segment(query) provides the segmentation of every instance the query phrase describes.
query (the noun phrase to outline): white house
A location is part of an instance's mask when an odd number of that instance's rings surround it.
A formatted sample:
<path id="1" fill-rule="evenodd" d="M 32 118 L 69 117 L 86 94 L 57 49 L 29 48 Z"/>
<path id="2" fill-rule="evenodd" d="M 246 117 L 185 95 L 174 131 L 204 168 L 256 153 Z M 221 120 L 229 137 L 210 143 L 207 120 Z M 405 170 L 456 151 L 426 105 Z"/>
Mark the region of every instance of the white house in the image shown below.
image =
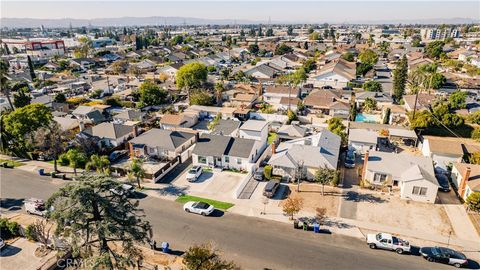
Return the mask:
<path id="1" fill-rule="evenodd" d="M 250 119 L 243 123 L 240 127 L 238 133 L 239 138 L 255 140 L 259 146 L 262 151 L 266 148 L 267 144 L 268 136 L 268 121 L 254 120 Z"/>
<path id="2" fill-rule="evenodd" d="M 348 145 L 349 149 L 354 149 L 357 154 L 363 154 L 367 151 L 372 150 L 376 150 L 379 135 L 377 131 L 370 130 L 364 129 L 350 129 L 348 137 Z"/>
<path id="3" fill-rule="evenodd" d="M 477 149 L 480 147 L 480 143 L 474 141 L 470 139 L 461 139 L 454 137 L 423 136 L 423 141 L 421 145 L 419 145 L 423 155 L 427 157 L 431 157 L 435 163 L 435 169 L 438 171 L 445 171 L 450 166 L 454 163 L 462 162 L 463 158 L 466 153 L 472 153 L 478 151 Z"/>
<path id="4" fill-rule="evenodd" d="M 316 74 L 310 82 L 314 84 L 314 86 L 319 87 L 326 86 L 330 86 L 334 88 L 339 88 L 346 87 L 348 83 L 352 80 L 356 78 L 356 67 L 355 63 L 352 63 L 342 59 L 338 59 L 327 64 Z"/>
<path id="5" fill-rule="evenodd" d="M 454 163 L 452 167 L 451 177 L 454 185 L 457 189 L 460 197 L 465 200 L 471 193 L 476 192 L 480 192 L 480 165 L 472 164 L 458 163 Z"/>
<path id="6" fill-rule="evenodd" d="M 296 106 L 298 101 L 296 98 L 299 96 L 300 92 L 299 88 L 290 87 L 281 85 L 273 85 L 271 86 L 267 86 L 263 95 L 263 100 L 274 107 L 275 109 L 279 109 L 283 105 L 282 99 L 288 103 L 289 98 L 292 104 Z"/>

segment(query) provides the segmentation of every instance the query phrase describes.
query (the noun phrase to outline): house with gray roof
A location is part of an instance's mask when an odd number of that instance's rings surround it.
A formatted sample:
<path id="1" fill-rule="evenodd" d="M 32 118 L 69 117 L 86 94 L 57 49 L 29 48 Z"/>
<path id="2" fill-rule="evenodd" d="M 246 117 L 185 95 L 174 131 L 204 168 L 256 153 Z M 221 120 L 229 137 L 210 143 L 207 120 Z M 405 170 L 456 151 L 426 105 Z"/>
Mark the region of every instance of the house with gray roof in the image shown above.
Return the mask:
<path id="1" fill-rule="evenodd" d="M 219 119 L 218 121 L 211 131 L 210 134 L 214 135 L 233 136 L 237 136 L 239 128 L 242 123 L 239 121 L 228 119 Z"/>
<path id="2" fill-rule="evenodd" d="M 273 167 L 273 174 L 281 176 L 286 179 L 295 180 L 300 170 L 300 179 L 313 180 L 316 172 L 319 168 L 327 168 L 336 170 L 340 153 L 341 137 L 325 129 L 319 133 L 302 138 L 279 143 L 278 147 L 273 147 L 273 154 L 268 163 Z"/>
<path id="3" fill-rule="evenodd" d="M 194 165 L 225 169 L 232 169 L 251 172 L 255 163 L 262 152 L 260 150 L 258 141 L 250 139 L 246 139 L 226 136 L 206 134 L 202 134 L 198 140 L 192 153 L 192 160 Z"/>
<path id="4" fill-rule="evenodd" d="M 175 131 L 154 128 L 134 138 L 129 141 L 130 157 L 152 157 L 158 159 L 163 159 L 172 160 L 180 155 L 195 143 L 197 138 L 196 133 L 180 131 Z"/>
<path id="5" fill-rule="evenodd" d="M 350 129 L 348 136 L 348 145 L 349 149 L 355 150 L 357 154 L 361 154 L 363 155 L 366 151 L 371 150 L 376 150 L 377 148 L 379 133 L 378 131 L 366 129 Z"/>
<path id="6" fill-rule="evenodd" d="M 100 110 L 92 106 L 85 106 L 81 105 L 76 108 L 72 113 L 77 119 L 82 120 L 86 122 L 95 124 L 100 123 L 106 120 L 105 117 Z"/>
<path id="7" fill-rule="evenodd" d="M 136 127 L 120 124 L 105 122 L 85 129 L 82 133 L 93 138 L 97 139 L 98 147 L 105 148 L 116 147 L 122 144 L 127 141 L 131 137 L 136 136 Z"/>
<path id="8" fill-rule="evenodd" d="M 141 122 L 145 120 L 146 113 L 139 110 L 127 110 L 115 115 L 112 117 L 114 122 L 123 124 L 124 123 L 130 121 L 137 121 Z"/>
<path id="9" fill-rule="evenodd" d="M 397 154 L 393 153 L 374 151 L 368 151 L 365 153 L 364 164 L 362 174 L 362 178 L 365 184 L 376 187 L 388 187 L 394 190 L 399 190 L 401 199 L 418 201 L 430 203 L 435 203 L 439 185 L 436 179 L 433 165 L 433 161 L 430 157 L 416 156 L 406 153 Z"/>
<path id="10" fill-rule="evenodd" d="M 295 139 L 302 138 L 305 136 L 306 132 L 306 128 L 296 124 L 292 124 L 290 125 L 282 125 L 277 132 L 277 139 L 278 137 L 280 141 L 283 141 Z"/>

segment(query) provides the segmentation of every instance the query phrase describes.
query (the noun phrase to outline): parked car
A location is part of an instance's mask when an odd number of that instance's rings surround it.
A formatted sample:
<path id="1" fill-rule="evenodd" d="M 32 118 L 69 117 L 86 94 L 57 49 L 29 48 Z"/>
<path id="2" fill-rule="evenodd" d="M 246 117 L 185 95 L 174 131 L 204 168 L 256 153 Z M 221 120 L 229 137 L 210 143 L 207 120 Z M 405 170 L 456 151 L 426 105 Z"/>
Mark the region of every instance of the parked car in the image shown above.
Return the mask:
<path id="1" fill-rule="evenodd" d="M 47 213 L 46 206 L 45 208 L 45 203 L 43 200 L 34 198 L 30 198 L 25 201 L 25 209 L 28 214 L 32 214 L 41 216 L 45 216 Z"/>
<path id="2" fill-rule="evenodd" d="M 367 234 L 367 243 L 371 249 L 375 249 L 377 248 L 395 251 L 399 254 L 406 252 L 410 252 L 411 248 L 409 242 L 396 237 L 390 234 L 386 233 L 379 233 L 377 234 Z"/>
<path id="3" fill-rule="evenodd" d="M 128 184 L 122 184 L 122 185 L 116 188 L 114 188 L 110 189 L 111 192 L 117 194 L 117 195 L 121 195 L 126 194 L 128 198 L 129 197 L 134 197 L 135 193 L 135 190 L 133 186 Z"/>
<path id="4" fill-rule="evenodd" d="M 128 152 L 127 150 L 116 150 L 118 151 L 113 151 L 109 156 L 109 160 L 112 162 L 118 161 L 120 159 L 127 156 Z"/>
<path id="5" fill-rule="evenodd" d="M 435 174 L 435 176 L 440 186 L 439 185 L 439 190 L 443 191 L 444 192 L 449 192 L 450 190 L 450 186 L 448 176 L 444 174 Z"/>
<path id="6" fill-rule="evenodd" d="M 263 195 L 267 197 L 268 198 L 273 198 L 277 190 L 280 185 L 280 181 L 278 180 L 270 180 L 265 187 L 263 193 Z"/>
<path id="7" fill-rule="evenodd" d="M 348 150 L 346 154 L 345 162 L 344 166 L 347 168 L 354 168 L 355 166 L 355 151 L 353 150 Z"/>
<path id="8" fill-rule="evenodd" d="M 198 166 L 193 166 L 188 172 L 186 177 L 187 181 L 192 182 L 196 181 L 201 175 L 203 171 L 202 167 Z"/>
<path id="9" fill-rule="evenodd" d="M 5 244 L 4 240 L 0 238 L 0 250 L 4 248 L 3 247 L 5 246 Z"/>
<path id="10" fill-rule="evenodd" d="M 184 204 L 184 211 L 188 212 L 189 213 L 194 213 L 199 214 L 205 216 L 212 214 L 215 209 L 213 206 L 207 203 L 203 202 L 197 202 L 191 201 Z"/>
<path id="11" fill-rule="evenodd" d="M 259 169 L 258 167 L 254 173 L 253 177 L 255 180 L 262 181 L 264 177 L 264 167 L 259 167 Z"/>
<path id="12" fill-rule="evenodd" d="M 442 247 L 422 247 L 420 250 L 420 254 L 427 260 L 431 262 L 436 262 L 448 264 L 453 265 L 457 268 L 468 265 L 468 259 L 464 254 L 448 248 Z"/>

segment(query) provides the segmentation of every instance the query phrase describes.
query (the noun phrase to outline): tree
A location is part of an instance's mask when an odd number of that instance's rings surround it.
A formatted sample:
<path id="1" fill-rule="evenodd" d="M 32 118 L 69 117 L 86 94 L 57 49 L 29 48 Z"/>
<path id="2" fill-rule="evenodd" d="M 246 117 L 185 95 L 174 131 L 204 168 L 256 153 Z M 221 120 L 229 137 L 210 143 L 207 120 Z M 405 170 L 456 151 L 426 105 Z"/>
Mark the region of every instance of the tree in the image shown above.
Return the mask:
<path id="1" fill-rule="evenodd" d="M 465 108 L 466 106 L 466 99 L 468 94 L 464 91 L 463 91 L 458 90 L 452 93 L 451 93 L 448 99 L 448 103 L 451 109 L 458 109 Z"/>
<path id="2" fill-rule="evenodd" d="M 119 60 L 121 61 L 115 61 L 110 67 L 112 71 L 116 74 L 121 74 L 125 73 L 128 67 L 128 62 L 124 60 Z"/>
<path id="3" fill-rule="evenodd" d="M 289 219 L 293 219 L 294 214 L 296 214 L 300 212 L 303 207 L 303 199 L 300 197 L 288 197 L 283 203 L 283 212 L 291 218 Z"/>
<path id="4" fill-rule="evenodd" d="M 53 121 L 46 127 L 42 127 L 36 130 L 33 137 L 35 147 L 48 157 L 52 157 L 54 162 L 54 172 L 58 172 L 57 165 L 57 161 L 61 153 L 65 151 L 66 146 L 65 139 L 66 135 L 57 122 Z"/>
<path id="5" fill-rule="evenodd" d="M 363 105 L 363 110 L 367 112 L 369 112 L 373 110 L 376 110 L 377 106 L 377 104 L 376 100 L 370 97 L 367 97 L 364 102 Z"/>
<path id="6" fill-rule="evenodd" d="M 48 248 L 51 243 L 50 241 L 51 235 L 51 231 L 53 227 L 53 224 L 48 222 L 48 221 L 41 219 L 43 220 L 36 220 L 35 223 L 31 224 L 29 228 L 29 235 L 36 241 L 41 243 L 44 247 Z"/>
<path id="7" fill-rule="evenodd" d="M 287 53 L 293 52 L 293 48 L 292 48 L 284 43 L 283 43 L 279 45 L 278 45 L 275 50 L 275 54 L 278 55 L 283 55 Z"/>
<path id="8" fill-rule="evenodd" d="M 470 114 L 468 118 L 469 121 L 474 124 L 480 124 L 480 110 Z"/>
<path id="9" fill-rule="evenodd" d="M 222 94 L 225 89 L 222 83 L 218 82 L 219 83 L 216 83 L 214 88 L 215 90 L 215 94 L 216 102 L 217 106 L 221 106 L 222 104 Z"/>
<path id="10" fill-rule="evenodd" d="M 330 169 L 326 167 L 321 167 L 315 172 L 314 181 L 322 185 L 322 189 L 321 193 L 323 197 L 324 195 L 324 186 L 328 184 L 332 183 L 335 177 L 335 174 L 337 174 L 336 170 Z"/>
<path id="11" fill-rule="evenodd" d="M 327 210 L 328 209 L 324 208 L 317 207 L 316 210 L 316 214 L 315 218 L 317 222 L 321 225 L 324 223 L 327 218 L 326 212 L 327 214 Z"/>
<path id="12" fill-rule="evenodd" d="M 139 86 L 140 101 L 142 104 L 142 106 L 150 106 L 164 104 L 168 95 L 168 94 L 165 90 L 161 88 L 155 83 L 151 80 L 146 80 Z"/>
<path id="13" fill-rule="evenodd" d="M 75 176 L 76 174 L 77 176 L 77 168 L 86 162 L 87 158 L 86 154 L 75 148 L 72 148 L 68 150 L 66 154 L 66 157 L 69 161 L 70 166 L 73 166 Z"/>
<path id="14" fill-rule="evenodd" d="M 347 52 L 343 54 L 342 53 L 342 57 L 341 55 L 342 59 L 343 59 L 350 62 L 354 62 L 355 58 L 355 55 L 351 52 Z"/>
<path id="15" fill-rule="evenodd" d="M 14 103 L 13 101 L 15 107 L 18 108 L 26 106 L 30 104 L 32 98 L 28 94 L 29 91 L 28 87 L 24 87 L 20 89 L 13 95 L 14 101 Z"/>
<path id="16" fill-rule="evenodd" d="M 271 165 L 266 165 L 264 168 L 264 173 L 265 179 L 270 180 L 272 176 L 272 173 L 273 169 Z"/>
<path id="17" fill-rule="evenodd" d="M 384 124 L 389 124 L 390 120 L 391 110 L 392 109 L 388 108 L 385 110 L 385 114 L 382 122 Z"/>
<path id="18" fill-rule="evenodd" d="M 402 99 L 405 92 L 405 89 L 408 77 L 408 64 L 405 54 L 400 61 L 398 63 L 393 73 L 393 93 L 395 100 L 397 103 Z"/>
<path id="19" fill-rule="evenodd" d="M 374 92 L 382 92 L 382 86 L 380 82 L 376 81 L 369 81 L 365 83 L 361 86 L 363 87 L 365 91 Z"/>
<path id="20" fill-rule="evenodd" d="M 320 34 L 317 32 L 312 32 L 311 34 L 310 32 L 309 39 L 311 40 L 315 40 L 313 41 L 318 40 L 320 39 Z"/>
<path id="21" fill-rule="evenodd" d="M 373 68 L 373 65 L 372 65 L 368 63 L 358 63 L 356 67 L 356 75 L 359 76 L 363 76 L 369 71 Z"/>
<path id="22" fill-rule="evenodd" d="M 289 109 L 287 111 L 287 124 L 291 124 L 291 122 L 296 120 L 298 119 L 297 115 L 293 110 Z"/>
<path id="23" fill-rule="evenodd" d="M 272 28 L 268 28 L 266 32 L 266 36 L 269 37 L 274 36 L 273 29 Z"/>
<path id="24" fill-rule="evenodd" d="M 90 157 L 89 162 L 86 163 L 85 168 L 86 171 L 90 171 L 92 168 L 96 170 L 97 173 L 102 174 L 108 174 L 110 162 L 108 158 L 109 157 L 104 155 L 102 156 L 97 155 L 99 154 L 95 154 L 91 156 Z"/>
<path id="25" fill-rule="evenodd" d="M 49 108 L 42 104 L 31 104 L 20 108 L 18 108 L 4 116 L 4 127 L 5 131 L 12 135 L 16 140 L 23 141 L 32 132 L 39 128 L 48 126 L 53 118 L 52 114 Z"/>
<path id="26" fill-rule="evenodd" d="M 177 87 L 181 89 L 185 88 L 187 91 L 188 98 L 190 98 L 190 90 L 192 89 L 201 87 L 205 83 L 207 79 L 208 71 L 205 65 L 201 63 L 197 62 L 193 62 L 188 64 L 183 65 L 177 72 L 176 77 L 176 83 Z"/>
<path id="27" fill-rule="evenodd" d="M 434 122 L 430 112 L 426 110 L 422 110 L 424 111 L 420 111 L 415 114 L 415 118 L 413 120 L 413 113 L 408 113 L 409 120 L 411 129 L 423 128 L 427 128 L 432 126 Z"/>
<path id="28" fill-rule="evenodd" d="M 444 41 L 435 41 L 428 43 L 425 49 L 425 51 L 428 57 L 438 59 L 443 53 L 443 48 L 445 44 Z"/>
<path id="29" fill-rule="evenodd" d="M 434 89 L 438 89 L 442 87 L 447 81 L 446 77 L 444 75 L 437 72 L 436 72 L 432 74 L 431 73 L 431 78 L 430 87 Z"/>
<path id="30" fill-rule="evenodd" d="M 201 245 L 195 245 L 187 249 L 187 250 L 183 256 L 183 263 L 188 270 L 229 270 L 240 269 L 234 262 L 223 260 L 215 249 L 209 244 L 203 244 Z"/>
<path id="31" fill-rule="evenodd" d="M 143 167 L 143 160 L 136 158 L 134 158 L 131 162 L 130 166 L 130 170 L 135 178 L 137 182 L 138 188 L 141 188 L 141 181 L 145 176 L 145 171 Z"/>
<path id="32" fill-rule="evenodd" d="M 378 60 L 379 57 L 378 56 L 373 50 L 369 49 L 363 51 L 359 54 L 358 58 L 362 64 L 363 63 L 368 64 L 372 66 L 376 64 Z"/>
<path id="33" fill-rule="evenodd" d="M 32 62 L 31 58 L 28 54 L 27 57 L 28 65 L 30 77 L 32 81 L 35 79 L 36 79 L 35 71 L 34 70 L 34 66 Z"/>
<path id="34" fill-rule="evenodd" d="M 9 80 L 7 77 L 8 70 L 9 68 L 9 64 L 6 60 L 2 59 L 0 59 L 0 89 L 2 94 L 5 95 L 10 106 L 11 110 L 14 110 L 13 104 L 10 97 L 11 90 Z"/>
<path id="35" fill-rule="evenodd" d="M 197 91 L 193 91 L 190 95 L 190 105 L 200 105 L 209 106 L 213 104 L 213 99 L 211 95 L 207 92 L 202 90 L 195 90 Z"/>
<path id="36" fill-rule="evenodd" d="M 473 192 L 468 196 L 466 200 L 466 204 L 469 210 L 471 210 L 477 213 L 480 213 L 480 192 Z"/>
<path id="37" fill-rule="evenodd" d="M 46 204 L 47 208 L 52 207 L 53 211 L 49 213 L 49 217 L 56 222 L 56 234 L 65 237 L 72 249 L 73 256 L 91 260 L 95 263 L 88 268 L 97 269 L 125 269 L 137 263 L 142 257 L 141 252 L 135 244 L 146 244 L 151 227 L 149 222 L 144 220 L 145 216 L 142 210 L 138 208 L 139 204 L 138 200 L 133 201 L 128 198 L 126 193 L 114 192 L 121 187 L 121 184 L 110 177 L 94 175 L 82 176 L 78 181 L 67 184 L 49 198 Z"/>
<path id="38" fill-rule="evenodd" d="M 475 140 L 480 142 L 480 128 L 476 128 L 472 131 L 471 135 L 471 138 Z"/>
<path id="39" fill-rule="evenodd" d="M 331 117 L 333 118 L 329 119 L 327 123 L 328 123 L 327 129 L 333 133 L 341 137 L 343 143 L 345 142 L 346 138 L 346 131 L 345 133 L 346 128 L 344 124 L 342 123 L 342 119 L 337 117 Z"/>
<path id="40" fill-rule="evenodd" d="M 64 103 L 66 102 L 66 98 L 65 94 L 61 93 L 57 93 L 54 98 L 54 102 L 60 103 Z"/>
<path id="41" fill-rule="evenodd" d="M 248 48 L 248 50 L 251 54 L 256 55 L 257 55 L 259 51 L 259 47 L 258 44 L 254 43 L 256 44 L 250 44 Z"/>
<path id="42" fill-rule="evenodd" d="M 289 36 L 293 35 L 293 26 L 291 25 L 289 25 L 287 29 L 287 35 L 291 35 Z"/>
<path id="43" fill-rule="evenodd" d="M 74 50 L 74 54 L 75 58 L 84 58 L 88 57 L 90 50 L 90 49 L 92 42 L 88 37 L 81 37 L 78 39 L 79 43 L 79 47 Z"/>

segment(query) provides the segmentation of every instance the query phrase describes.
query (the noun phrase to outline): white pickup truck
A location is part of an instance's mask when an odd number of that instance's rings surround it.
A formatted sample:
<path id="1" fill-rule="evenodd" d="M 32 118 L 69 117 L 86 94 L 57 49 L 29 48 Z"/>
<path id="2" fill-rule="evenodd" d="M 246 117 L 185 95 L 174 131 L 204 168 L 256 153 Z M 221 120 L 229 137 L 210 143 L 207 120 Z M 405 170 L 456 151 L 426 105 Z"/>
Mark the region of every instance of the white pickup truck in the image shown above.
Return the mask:
<path id="1" fill-rule="evenodd" d="M 377 248 L 395 251 L 399 254 L 406 252 L 410 252 L 411 248 L 409 242 L 398 238 L 386 233 L 380 233 L 376 234 L 367 234 L 367 243 L 371 249 L 375 249 Z"/>
<path id="2" fill-rule="evenodd" d="M 47 211 L 45 207 L 45 203 L 44 201 L 40 199 L 30 198 L 31 199 L 27 199 L 24 204 L 25 205 L 25 209 L 28 214 L 32 214 L 41 216 L 45 216 L 47 213 Z"/>

